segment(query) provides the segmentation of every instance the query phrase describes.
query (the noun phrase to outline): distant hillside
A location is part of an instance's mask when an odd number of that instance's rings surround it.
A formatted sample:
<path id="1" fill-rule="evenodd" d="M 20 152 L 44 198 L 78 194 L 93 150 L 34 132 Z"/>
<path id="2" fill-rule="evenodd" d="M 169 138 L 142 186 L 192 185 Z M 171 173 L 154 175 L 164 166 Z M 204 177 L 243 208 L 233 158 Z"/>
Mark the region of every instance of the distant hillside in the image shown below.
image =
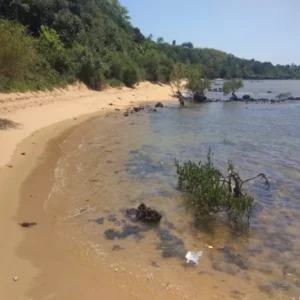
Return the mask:
<path id="1" fill-rule="evenodd" d="M 300 78 L 300 67 L 293 65 L 282 66 L 269 63 L 263 63 L 253 60 L 244 60 L 214 49 L 202 49 L 194 48 L 192 43 L 188 42 L 178 46 L 174 40 L 172 44 L 165 43 L 161 37 L 155 43 L 150 36 L 146 38 L 140 31 L 130 23 L 130 19 L 127 9 L 119 4 L 118 0 L 1 0 L 0 10 L 0 91 L 35 89 L 44 89 L 66 84 L 78 79 L 84 82 L 94 89 L 100 89 L 107 83 L 113 86 L 123 84 L 130 86 L 140 80 L 160 81 L 165 82 L 170 80 L 174 64 L 184 64 L 186 69 L 197 68 L 201 70 L 202 76 L 210 78 L 228 78 L 283 79 Z"/>

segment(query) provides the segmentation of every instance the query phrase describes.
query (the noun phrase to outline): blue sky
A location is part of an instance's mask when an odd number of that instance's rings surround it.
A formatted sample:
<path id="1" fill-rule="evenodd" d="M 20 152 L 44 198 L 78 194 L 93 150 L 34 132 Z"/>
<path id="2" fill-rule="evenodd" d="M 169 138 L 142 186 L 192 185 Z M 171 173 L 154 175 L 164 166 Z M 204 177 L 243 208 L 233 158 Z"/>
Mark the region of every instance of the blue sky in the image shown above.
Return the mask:
<path id="1" fill-rule="evenodd" d="M 140 29 L 147 36 L 151 33 L 155 38 L 162 37 L 168 42 L 175 40 L 179 43 L 190 41 L 197 47 L 205 47 L 219 49 L 239 57 L 249 59 L 253 58 L 262 61 L 269 61 L 275 64 L 300 64 L 300 0 L 120 0 L 121 4 L 129 9 L 132 24 Z"/>

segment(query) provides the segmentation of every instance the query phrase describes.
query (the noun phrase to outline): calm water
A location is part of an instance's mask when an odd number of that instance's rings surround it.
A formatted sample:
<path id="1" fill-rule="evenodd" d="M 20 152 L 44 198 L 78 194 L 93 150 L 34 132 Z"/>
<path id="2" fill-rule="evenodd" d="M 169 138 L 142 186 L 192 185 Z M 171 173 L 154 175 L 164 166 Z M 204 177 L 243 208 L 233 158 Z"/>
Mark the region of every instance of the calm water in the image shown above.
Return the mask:
<path id="1" fill-rule="evenodd" d="M 298 299 L 300 295 L 300 141 L 300 103 L 270 104 L 247 104 L 248 110 L 242 103 L 212 103 L 192 106 L 184 109 L 166 108 L 156 113 L 136 115 L 128 118 L 111 116 L 108 124 L 104 125 L 101 118 L 87 123 L 76 131 L 62 146 L 63 153 L 56 170 L 56 183 L 45 205 L 47 211 L 58 216 L 57 232 L 81 245 L 80 254 L 85 257 L 96 256 L 99 263 L 121 268 L 140 277 L 151 279 L 152 285 L 165 289 L 171 288 L 182 298 L 186 296 L 191 299 Z M 271 183 L 270 191 L 258 180 L 247 186 L 248 192 L 257 199 L 249 231 L 238 235 L 230 223 L 223 215 L 209 222 L 195 222 L 192 212 L 186 209 L 183 198 L 176 188 L 175 158 L 181 161 L 205 159 L 209 146 L 214 151 L 215 164 L 225 172 L 228 158 L 233 160 L 242 177 L 246 178 L 264 171 Z M 162 212 L 163 218 L 159 226 L 151 226 L 132 222 L 126 215 L 126 209 L 138 206 L 142 201 Z M 197 267 L 187 268 L 184 258 L 186 251 L 204 251 Z M 275 90 L 275 85 L 263 89 Z"/>
<path id="2" fill-rule="evenodd" d="M 276 96 L 281 93 L 285 93 L 290 92 L 293 97 L 300 97 L 300 80 L 243 80 L 244 86 L 240 89 L 236 92 L 237 97 L 241 97 L 246 94 L 251 96 L 252 98 L 257 99 L 263 98 L 268 99 L 276 99 Z M 221 93 L 209 92 L 207 94 L 208 98 L 213 99 L 228 99 L 232 95 L 225 96 Z M 212 84 L 212 88 L 220 88 L 223 84 L 223 80 L 214 80 Z"/>

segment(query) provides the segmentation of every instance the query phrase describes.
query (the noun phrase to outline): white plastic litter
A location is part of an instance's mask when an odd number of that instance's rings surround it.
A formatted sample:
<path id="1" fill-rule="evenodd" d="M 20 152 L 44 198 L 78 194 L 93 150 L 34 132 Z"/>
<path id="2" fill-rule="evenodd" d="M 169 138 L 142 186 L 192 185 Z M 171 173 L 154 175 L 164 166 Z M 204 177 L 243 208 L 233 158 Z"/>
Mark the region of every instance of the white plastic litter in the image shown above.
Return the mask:
<path id="1" fill-rule="evenodd" d="M 192 264 L 197 265 L 199 262 L 200 257 L 203 255 L 203 251 L 195 252 L 188 251 L 185 257 L 188 264 Z"/>

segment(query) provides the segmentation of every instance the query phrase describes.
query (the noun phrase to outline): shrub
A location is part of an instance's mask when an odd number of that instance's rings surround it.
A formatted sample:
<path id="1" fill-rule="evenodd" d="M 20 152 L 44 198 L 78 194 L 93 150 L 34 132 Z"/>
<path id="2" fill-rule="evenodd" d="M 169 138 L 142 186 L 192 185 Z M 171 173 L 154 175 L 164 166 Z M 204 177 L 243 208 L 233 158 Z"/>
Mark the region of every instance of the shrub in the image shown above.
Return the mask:
<path id="1" fill-rule="evenodd" d="M 3 21 L 0 20 L 0 76 L 2 77 L 1 81 L 8 83 L 13 80 L 22 80 L 26 74 L 33 63 L 33 57 L 35 56 L 35 52 L 33 46 L 33 39 L 25 34 L 25 29 L 23 26 L 13 22 Z M 5 88 L 4 86 L 0 88 Z"/>
<path id="2" fill-rule="evenodd" d="M 224 95 L 226 95 L 230 93 L 230 92 L 234 92 L 233 93 L 237 90 L 243 87 L 243 83 L 242 79 L 231 79 L 227 81 L 226 81 L 223 86 L 223 91 Z"/>
<path id="3" fill-rule="evenodd" d="M 122 80 L 124 84 L 128 87 L 133 87 L 133 85 L 137 83 L 139 79 L 137 69 L 133 66 L 129 65 L 124 69 L 123 76 L 123 80 Z"/>
<path id="4" fill-rule="evenodd" d="M 186 88 L 195 94 L 204 95 L 205 90 L 210 88 L 211 87 L 211 83 L 208 79 L 204 78 L 202 78 L 200 70 L 197 68 L 192 68 L 188 71 L 187 75 L 187 79 L 188 79 L 187 83 Z"/>
<path id="5" fill-rule="evenodd" d="M 227 177 L 223 176 L 219 170 L 214 165 L 212 161 L 213 154 L 210 149 L 207 156 L 207 162 L 203 163 L 200 161 L 198 164 L 191 161 L 185 162 L 182 166 L 177 160 L 175 163 L 177 168 L 178 180 L 178 186 L 180 190 L 186 193 L 188 205 L 192 208 L 198 218 L 222 212 L 226 212 L 230 218 L 236 221 L 249 221 L 250 215 L 254 205 L 254 198 L 242 192 L 242 187 L 244 183 L 249 181 L 258 177 L 265 179 L 267 186 L 269 184 L 264 174 L 260 174 L 252 178 L 243 181 L 235 171 L 232 163 L 230 161 L 228 166 L 229 174 Z"/>
<path id="6" fill-rule="evenodd" d="M 120 80 L 112 78 L 113 79 L 108 79 L 107 82 L 108 85 L 112 87 L 120 87 L 124 86 L 123 82 L 120 81 Z"/>

